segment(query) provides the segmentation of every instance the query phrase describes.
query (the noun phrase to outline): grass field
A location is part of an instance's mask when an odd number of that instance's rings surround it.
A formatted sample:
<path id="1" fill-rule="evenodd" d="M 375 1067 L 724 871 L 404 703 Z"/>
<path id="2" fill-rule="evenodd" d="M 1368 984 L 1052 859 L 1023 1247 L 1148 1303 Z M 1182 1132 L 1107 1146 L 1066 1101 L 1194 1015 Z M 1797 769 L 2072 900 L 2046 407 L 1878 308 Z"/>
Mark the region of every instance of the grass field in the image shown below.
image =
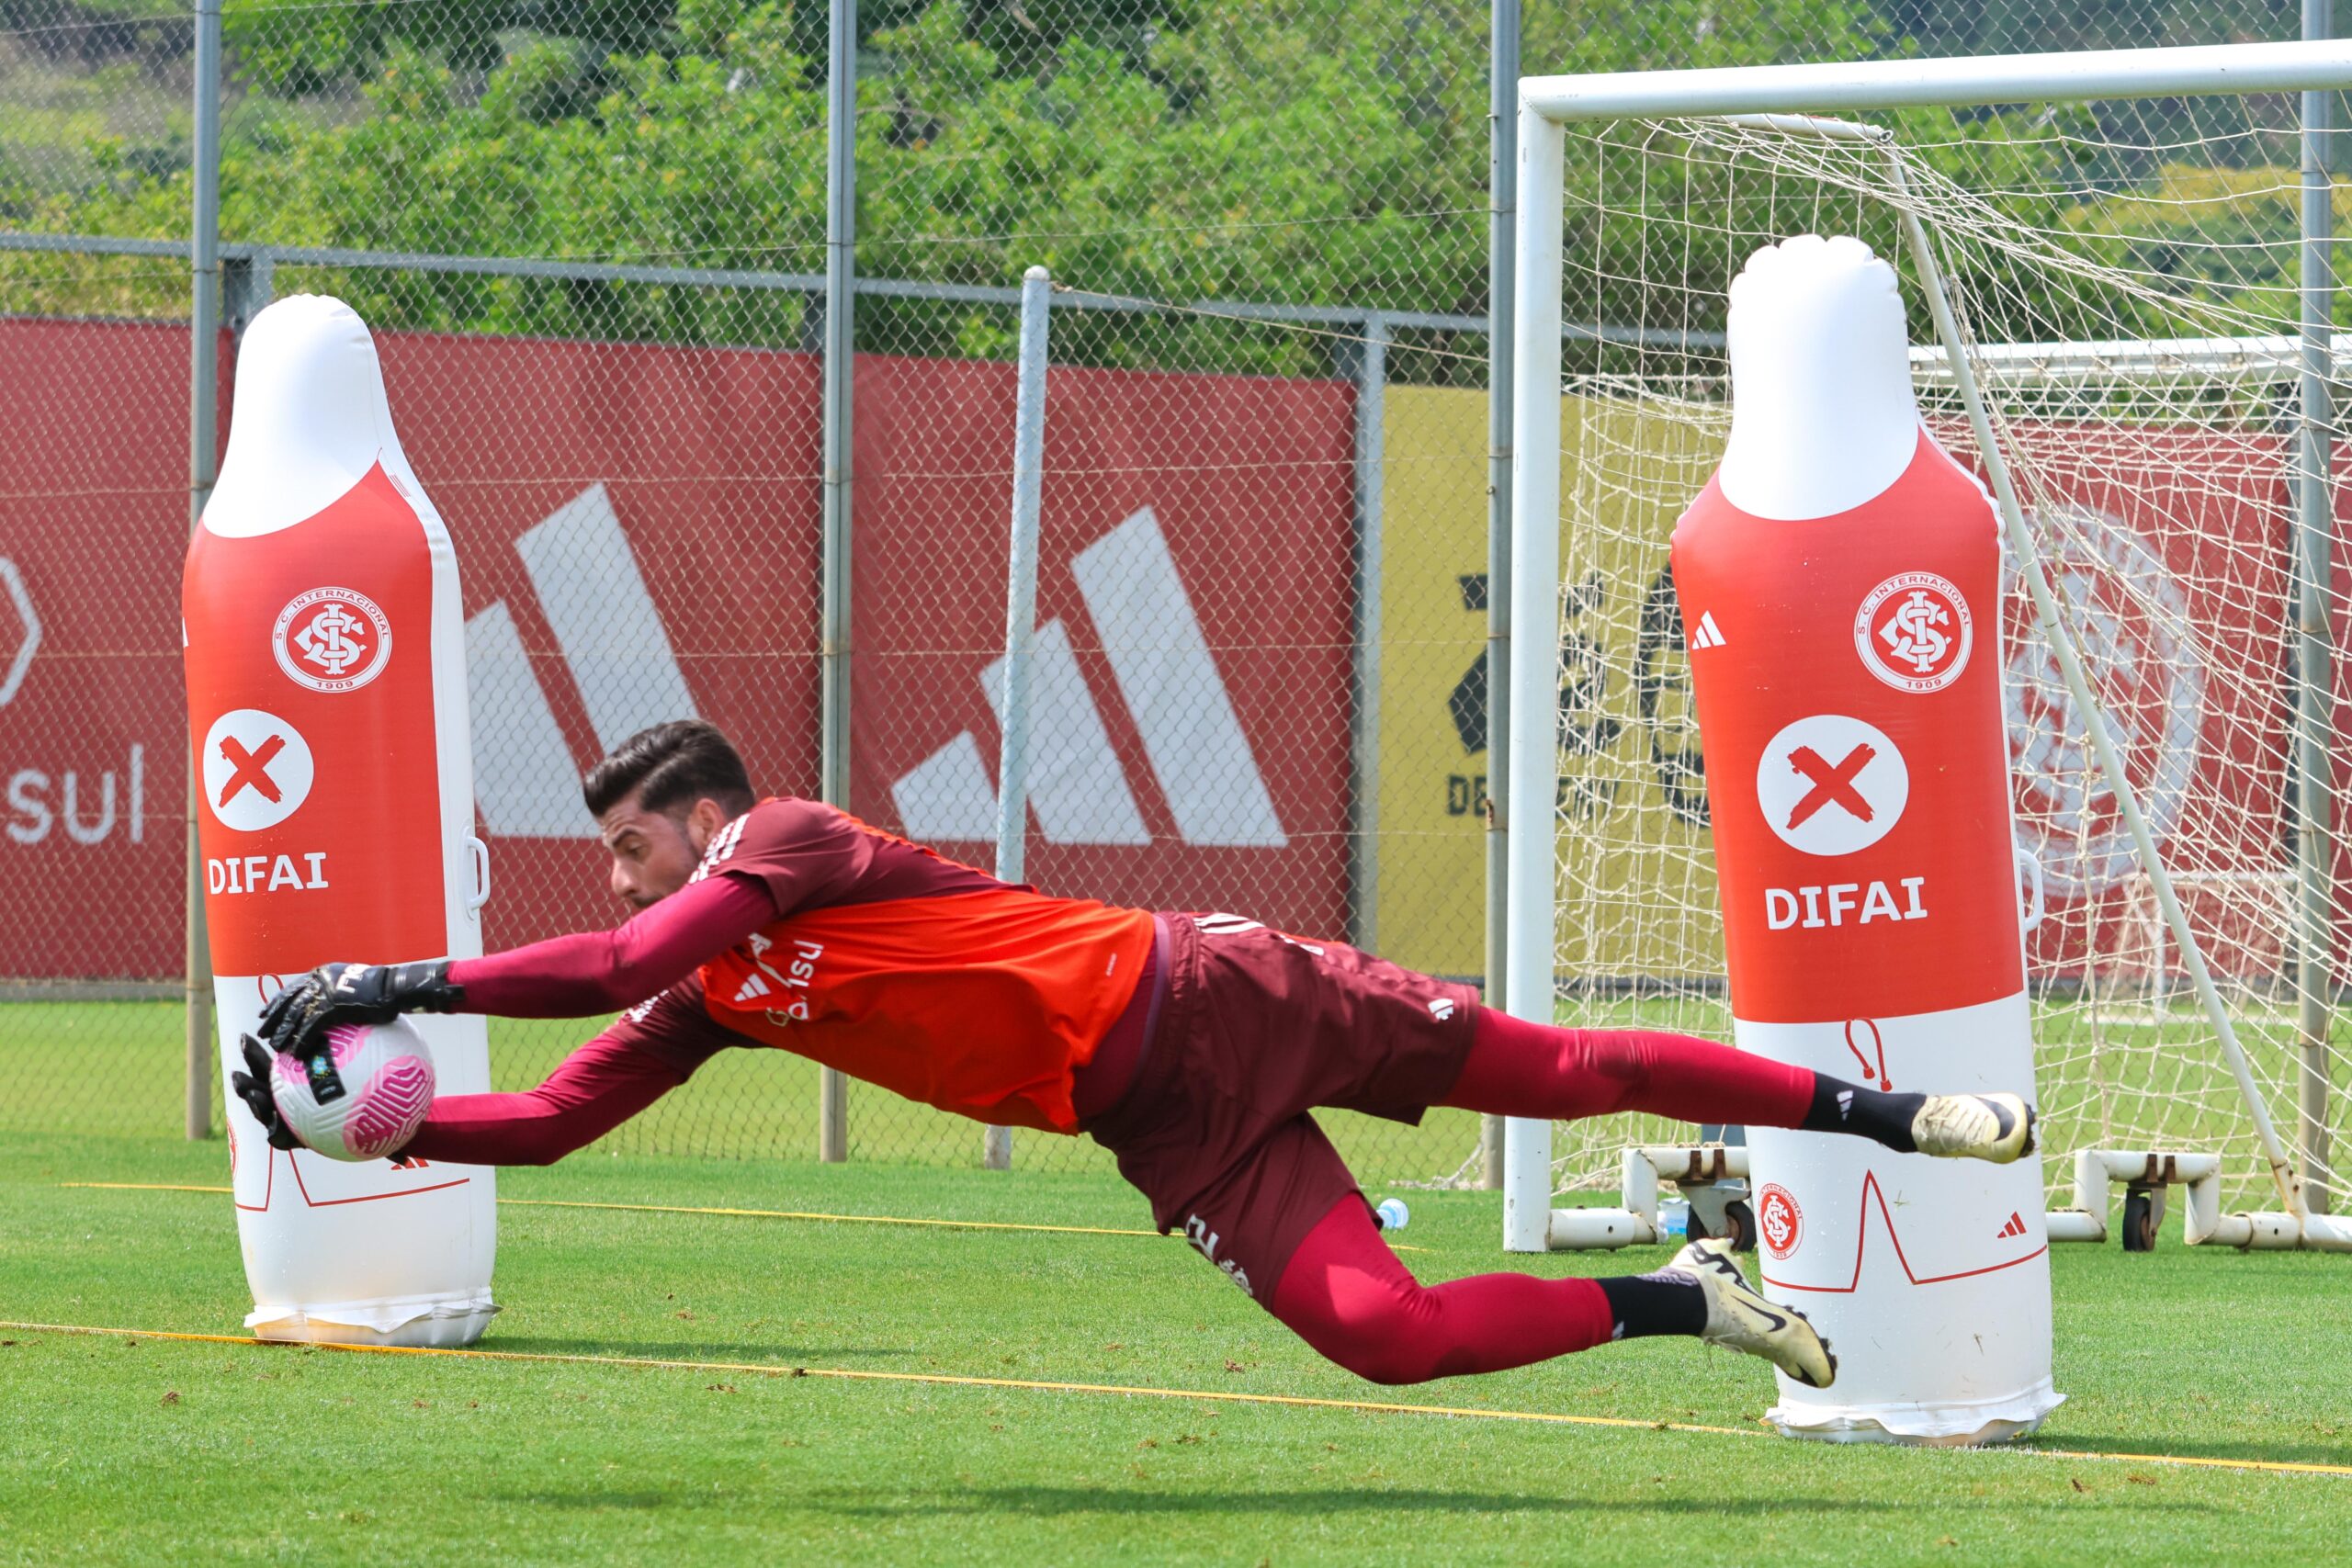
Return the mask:
<path id="1" fill-rule="evenodd" d="M 0 1329 L 0 1562 L 549 1562 L 1570 1561 L 1584 1562 L 2317 1562 L 2352 1540 L 2352 1476 L 2254 1472 L 2048 1454 L 2063 1449 L 2352 1466 L 2352 1284 L 2343 1258 L 2188 1253 L 2170 1238 L 2153 1257 L 2080 1247 L 2056 1255 L 2059 1410 L 2034 1454 L 1832 1449 L 1773 1438 L 672 1368 L 387 1357 Z M 514 1206 L 503 1210 L 499 1322 L 485 1346 L 509 1351 L 1109 1384 L 1543 1412 L 1753 1430 L 1771 1384 L 1758 1364 L 1678 1342 L 1643 1342 L 1496 1377 L 1388 1392 L 1322 1364 L 1173 1238 L 906 1228 Z M 225 1196 L 63 1187 L 73 1181 L 220 1184 L 225 1150 L 168 1138 L 0 1133 L 0 1318 L 233 1335 L 249 1303 Z M 661 1159 L 594 1150 L 555 1168 L 504 1173 L 503 1195 L 1140 1227 L 1142 1202 L 1103 1175 Z M 1498 1267 L 1493 1194 L 1414 1193 L 1413 1262 L 1430 1279 Z M 1653 1252 L 1520 1261 L 1551 1274 L 1653 1266 Z"/>

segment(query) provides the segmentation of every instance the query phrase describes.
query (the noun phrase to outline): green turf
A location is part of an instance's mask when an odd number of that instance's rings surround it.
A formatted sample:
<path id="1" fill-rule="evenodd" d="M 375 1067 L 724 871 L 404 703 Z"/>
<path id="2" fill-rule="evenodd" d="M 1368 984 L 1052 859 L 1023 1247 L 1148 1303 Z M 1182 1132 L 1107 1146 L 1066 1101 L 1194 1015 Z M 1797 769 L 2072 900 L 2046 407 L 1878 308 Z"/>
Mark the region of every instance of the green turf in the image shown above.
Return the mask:
<path id="1" fill-rule="evenodd" d="M 12 1562 L 2326 1562 L 2352 1537 L 2352 1478 L 2228 1473 L 2010 1454 L 1835 1449 L 1780 1440 L 673 1371 L 370 1358 L 0 1331 L 0 1561 Z M 1675 1340 L 1610 1347 L 1563 1364 L 1388 1393 L 1321 1363 L 1174 1239 L 940 1231 L 512 1207 L 503 1210 L 496 1348 L 1417 1401 L 1747 1426 L 1771 1394 L 1759 1365 Z M 2170 1239 L 2154 1257 L 2081 1247 L 2056 1255 L 2059 1410 L 2044 1446 L 2352 1464 L 2346 1258 L 2187 1252 Z M 62 1180 L 224 1181 L 223 1149 L 156 1138 L 0 1134 L 0 1317 L 232 1333 L 249 1303 L 224 1196 L 62 1189 Z M 551 1169 L 504 1173 L 506 1194 L 1136 1225 L 1141 1201 L 1101 1175 L 661 1159 L 595 1151 Z M 1494 1196 L 1414 1193 L 1415 1266 L 1433 1280 L 1498 1267 Z M 1652 1266 L 1657 1251 L 1520 1261 L 1551 1275 Z"/>

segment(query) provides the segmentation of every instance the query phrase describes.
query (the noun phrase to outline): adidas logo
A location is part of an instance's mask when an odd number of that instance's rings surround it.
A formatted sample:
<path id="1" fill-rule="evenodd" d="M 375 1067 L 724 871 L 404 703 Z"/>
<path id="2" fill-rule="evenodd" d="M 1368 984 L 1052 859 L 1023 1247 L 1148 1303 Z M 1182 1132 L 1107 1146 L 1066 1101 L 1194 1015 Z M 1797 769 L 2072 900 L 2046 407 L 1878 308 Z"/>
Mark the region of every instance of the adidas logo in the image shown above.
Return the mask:
<path id="1" fill-rule="evenodd" d="M 733 999 L 738 1003 L 743 1003 L 771 994 L 772 987 L 761 974 L 754 972 L 748 975 Z"/>
<path id="2" fill-rule="evenodd" d="M 1199 846 L 1283 848 L 1289 841 L 1155 514 L 1145 507 L 1084 549 L 1070 563 L 1082 601 L 1157 784 L 1183 841 Z M 605 485 L 594 484 L 521 535 L 514 547 L 598 745 L 607 752 L 639 728 L 699 713 Z M 501 838 L 595 839 L 596 829 L 578 806 L 579 767 L 506 601 L 496 601 L 467 619 L 466 646 L 477 802 L 489 832 Z M 1030 803 L 1048 843 L 1146 846 L 1151 841 L 1133 789 L 1081 671 L 1064 622 L 1040 626 L 1033 641 Z M 967 730 L 892 783 L 892 798 L 911 838 L 976 842 L 993 840 L 997 803 L 994 776 Z M 978 672 L 986 696 L 1001 722 L 1003 660 Z"/>
<path id="3" fill-rule="evenodd" d="M 2027 1228 L 2019 1213 L 2013 1211 L 2007 1223 L 1996 1235 L 1996 1239 L 2006 1239 L 2023 1236 L 2027 1234 Z"/>
<path id="4" fill-rule="evenodd" d="M 1203 846 L 1283 848 L 1288 840 L 1155 513 L 1148 507 L 1129 516 L 1073 558 L 1072 573 L 1117 691 L 1142 744 L 1147 762 L 1183 842 Z M 1067 625 L 1057 618 L 1038 627 L 1032 645 L 1029 802 L 1046 842 L 1144 846 L 1151 841 L 1132 785 L 1081 671 Z M 972 733 L 966 730 L 892 783 L 891 796 L 909 836 L 918 840 L 992 842 L 998 807 L 995 776 Z M 998 659 L 978 673 L 987 699 L 1002 724 L 1004 660 Z"/>
<path id="5" fill-rule="evenodd" d="M 1194 917 L 1194 925 L 1204 935 L 1219 936 L 1234 936 L 1263 929 L 1261 922 L 1239 915 L 1218 912 Z"/>
<path id="6" fill-rule="evenodd" d="M 1702 612 L 1689 636 L 1688 646 L 1693 651 L 1724 646 L 1726 639 L 1713 618 L 1711 612 Z"/>
<path id="7" fill-rule="evenodd" d="M 1239 915 L 1220 912 L 1193 917 L 1195 926 L 1204 936 L 1220 937 L 1239 936 L 1252 931 L 1266 931 L 1274 939 L 1318 957 L 1326 956 L 1327 947 L 1278 931 L 1271 931 L 1261 922 Z"/>
<path id="8" fill-rule="evenodd" d="M 605 487 L 598 482 L 523 533 L 514 547 L 599 746 L 607 752 L 637 730 L 670 719 L 698 716 L 675 655 Z M 580 806 L 580 771 L 505 602 L 493 603 L 467 619 L 465 640 L 478 805 L 491 834 L 509 838 L 594 839 L 597 831 Z"/>
<path id="9" fill-rule="evenodd" d="M 1854 1098 L 1854 1092 L 1850 1090 L 1841 1090 L 1835 1095 L 1841 1121 L 1849 1118 Z"/>
<path id="10" fill-rule="evenodd" d="M 1453 1015 L 1455 1010 L 1455 1003 L 1450 998 L 1440 998 L 1430 1000 L 1428 1004 L 1429 1010 L 1434 1019 L 1440 1021 L 1449 1021 Z"/>

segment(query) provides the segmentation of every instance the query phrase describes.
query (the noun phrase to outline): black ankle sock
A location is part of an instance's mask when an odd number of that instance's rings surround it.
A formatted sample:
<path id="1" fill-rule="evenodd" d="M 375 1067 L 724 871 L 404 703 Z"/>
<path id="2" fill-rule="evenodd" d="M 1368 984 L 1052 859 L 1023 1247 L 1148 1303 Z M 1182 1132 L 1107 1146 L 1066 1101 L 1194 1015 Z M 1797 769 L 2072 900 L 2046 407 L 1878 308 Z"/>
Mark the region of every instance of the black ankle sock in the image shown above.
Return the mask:
<path id="1" fill-rule="evenodd" d="M 1696 1336 L 1704 1330 L 1706 1320 L 1706 1299 L 1696 1280 L 1681 1274 L 1651 1274 L 1601 1279 L 1598 1281 L 1609 1302 L 1614 1325 L 1612 1337 L 1622 1339 L 1667 1335 Z"/>
<path id="2" fill-rule="evenodd" d="M 1864 1088 L 1818 1073 L 1814 1098 L 1801 1127 L 1806 1131 L 1849 1134 L 1871 1139 L 1897 1152 L 1917 1152 L 1910 1127 L 1926 1097 L 1920 1094 L 1883 1092 Z"/>

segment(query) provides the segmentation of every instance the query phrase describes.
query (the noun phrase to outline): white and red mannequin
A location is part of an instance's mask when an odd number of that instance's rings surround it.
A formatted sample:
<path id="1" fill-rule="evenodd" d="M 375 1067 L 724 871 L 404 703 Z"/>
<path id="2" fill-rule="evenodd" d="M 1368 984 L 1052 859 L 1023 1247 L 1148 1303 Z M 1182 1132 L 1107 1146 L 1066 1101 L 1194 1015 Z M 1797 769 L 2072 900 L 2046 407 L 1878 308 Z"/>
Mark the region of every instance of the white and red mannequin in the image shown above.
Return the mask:
<path id="1" fill-rule="evenodd" d="M 1894 1091 L 2031 1091 L 2033 1064 L 2001 711 L 1998 525 L 1984 490 L 1924 430 L 1911 387 L 1904 307 L 1893 270 L 1858 240 L 1804 235 L 1757 252 L 1730 289 L 1733 432 L 1714 481 L 1677 525 L 1673 564 L 1686 627 L 1708 628 L 1692 641 L 1691 666 L 1716 843 L 1736 1037 L 1742 1049 Z M 1749 1133 L 1767 1292 L 1805 1311 L 1839 1353 L 1839 1377 L 1826 1391 L 1782 1381 L 1770 1420 L 1790 1434 L 1848 1439 L 1959 1444 L 2028 1433 L 2053 1408 L 2047 1248 L 2039 1161 L 1999 1167 L 1900 1155 L 1862 1140 L 1758 1127 Z"/>
<path id="2" fill-rule="evenodd" d="M 243 1066 L 238 1044 L 278 985 L 322 963 L 362 955 L 384 962 L 479 954 L 482 872 L 473 811 L 461 603 L 452 545 L 393 433 L 376 347 L 363 321 L 339 299 L 297 295 L 259 313 L 240 344 L 229 449 L 189 550 L 183 590 L 184 639 L 223 1077 Z M 492 1171 L 471 1166 L 345 1162 L 272 1149 L 241 1100 L 225 1094 L 240 1242 L 256 1307 L 245 1323 L 259 1337 L 413 1345 L 469 1344 L 488 1325 L 496 1217 Z M 484 1020 L 435 1015 L 412 1021 L 432 1045 L 441 1094 L 489 1089 Z"/>

